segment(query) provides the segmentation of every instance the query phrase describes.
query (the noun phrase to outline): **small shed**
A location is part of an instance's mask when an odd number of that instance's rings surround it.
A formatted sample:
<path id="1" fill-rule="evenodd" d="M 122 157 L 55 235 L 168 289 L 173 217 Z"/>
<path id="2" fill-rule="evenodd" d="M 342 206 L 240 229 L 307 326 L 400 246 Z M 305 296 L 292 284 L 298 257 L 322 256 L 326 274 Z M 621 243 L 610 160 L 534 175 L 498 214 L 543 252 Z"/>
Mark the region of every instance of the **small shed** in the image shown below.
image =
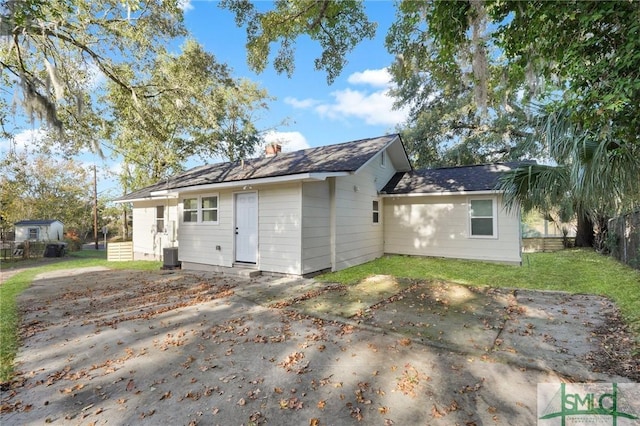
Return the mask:
<path id="1" fill-rule="evenodd" d="M 15 230 L 15 241 L 60 241 L 64 239 L 63 228 L 63 223 L 58 220 L 22 220 L 14 224 Z"/>

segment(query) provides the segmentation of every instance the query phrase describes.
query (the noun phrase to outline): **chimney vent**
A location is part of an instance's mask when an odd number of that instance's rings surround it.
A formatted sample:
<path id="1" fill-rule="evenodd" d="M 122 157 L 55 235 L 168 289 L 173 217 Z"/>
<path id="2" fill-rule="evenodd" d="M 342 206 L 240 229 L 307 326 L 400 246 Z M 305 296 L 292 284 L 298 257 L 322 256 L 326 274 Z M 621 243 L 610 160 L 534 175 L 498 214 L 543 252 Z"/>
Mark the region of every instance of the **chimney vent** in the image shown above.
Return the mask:
<path id="1" fill-rule="evenodd" d="M 277 143 L 271 143 L 266 146 L 265 153 L 265 155 L 268 157 L 274 156 L 281 152 L 282 147 L 281 144 Z"/>

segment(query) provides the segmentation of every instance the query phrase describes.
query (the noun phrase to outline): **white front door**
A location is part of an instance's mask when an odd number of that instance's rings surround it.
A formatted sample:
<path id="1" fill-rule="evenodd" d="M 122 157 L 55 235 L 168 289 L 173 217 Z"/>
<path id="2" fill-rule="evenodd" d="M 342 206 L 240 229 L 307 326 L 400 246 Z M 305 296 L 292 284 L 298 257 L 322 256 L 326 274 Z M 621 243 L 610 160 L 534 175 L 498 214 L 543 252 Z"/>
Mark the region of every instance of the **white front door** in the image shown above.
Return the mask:
<path id="1" fill-rule="evenodd" d="M 258 218 L 257 211 L 257 193 L 239 193 L 235 195 L 235 262 L 257 263 L 257 249 L 258 231 L 257 222 Z"/>

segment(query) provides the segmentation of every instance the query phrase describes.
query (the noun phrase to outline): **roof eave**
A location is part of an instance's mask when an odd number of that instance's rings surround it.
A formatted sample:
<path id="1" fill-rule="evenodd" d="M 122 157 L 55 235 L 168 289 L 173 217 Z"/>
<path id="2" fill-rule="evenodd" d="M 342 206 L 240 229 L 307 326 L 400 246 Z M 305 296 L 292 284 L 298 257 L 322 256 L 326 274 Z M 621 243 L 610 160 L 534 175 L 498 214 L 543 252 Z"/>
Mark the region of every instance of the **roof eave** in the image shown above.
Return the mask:
<path id="1" fill-rule="evenodd" d="M 118 204 L 145 201 L 165 200 L 168 199 L 175 198 L 177 197 L 173 194 L 168 194 L 164 195 L 151 195 L 146 197 L 142 197 L 127 199 L 117 199 L 113 201 L 113 203 Z"/>
<path id="2" fill-rule="evenodd" d="M 212 190 L 216 190 L 249 186 L 283 183 L 298 181 L 322 181 L 332 177 L 345 176 L 351 174 L 350 172 L 340 171 L 342 172 L 332 172 L 306 173 L 280 176 L 263 178 L 247 179 L 235 181 L 205 184 L 176 188 L 169 191 L 169 194 L 177 197 L 179 194 Z"/>
<path id="3" fill-rule="evenodd" d="M 400 193 L 379 193 L 380 197 L 384 198 L 417 197 L 445 196 L 464 195 L 497 195 L 502 193 L 505 191 L 497 190 L 484 190 L 480 191 L 448 191 L 434 192 L 422 193 L 418 192 Z"/>

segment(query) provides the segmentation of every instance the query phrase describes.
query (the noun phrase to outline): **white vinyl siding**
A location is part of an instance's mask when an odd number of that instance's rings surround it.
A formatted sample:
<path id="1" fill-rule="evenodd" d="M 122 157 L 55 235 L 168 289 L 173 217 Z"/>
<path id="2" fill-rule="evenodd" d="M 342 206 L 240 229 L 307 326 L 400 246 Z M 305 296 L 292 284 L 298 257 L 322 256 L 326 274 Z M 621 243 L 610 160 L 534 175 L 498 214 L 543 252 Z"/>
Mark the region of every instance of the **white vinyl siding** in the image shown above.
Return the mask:
<path id="1" fill-rule="evenodd" d="M 54 241 L 63 240 L 64 236 L 63 224 L 59 221 L 55 220 L 49 224 L 35 225 L 31 224 L 15 225 L 15 241 L 24 241 L 28 240 L 35 241 Z"/>
<path id="2" fill-rule="evenodd" d="M 183 264 L 200 264 L 200 268 L 191 265 L 193 269 L 207 269 L 208 265 L 229 267 L 233 266 L 233 193 L 230 189 L 213 194 L 204 192 L 185 195 L 183 199 L 196 200 L 195 204 L 191 202 L 187 203 L 190 212 L 185 215 L 184 202 L 179 203 L 180 211 L 180 218 L 193 217 L 193 207 L 203 206 L 202 200 L 215 196 L 216 202 L 217 222 L 209 221 L 202 221 L 201 216 L 203 211 L 196 212 L 196 222 L 181 222 L 179 230 L 179 237 L 180 243 L 179 257 Z M 212 205 L 208 202 L 204 206 Z"/>
<path id="3" fill-rule="evenodd" d="M 299 275 L 303 273 L 301 267 L 301 183 L 261 186 L 254 190 L 258 195 L 258 256 L 257 269 L 264 271 Z M 233 255 L 234 251 L 234 194 L 242 192 L 229 189 L 218 192 L 218 225 L 203 223 L 182 223 L 180 229 L 180 260 L 192 269 L 210 269 L 215 266 L 232 267 L 234 263 Z M 207 193 L 185 195 L 185 198 L 207 197 Z"/>
<path id="4" fill-rule="evenodd" d="M 302 192 L 302 273 L 305 274 L 331 268 L 331 235 L 330 218 L 331 214 L 330 203 L 330 190 L 328 181 L 314 182 L 303 183 Z"/>
<path id="5" fill-rule="evenodd" d="M 334 270 L 339 270 L 369 261 L 382 256 L 384 252 L 383 241 L 383 227 L 372 223 L 372 204 L 374 200 L 378 200 L 378 192 L 391 178 L 396 171 L 387 160 L 387 167 L 382 167 L 379 155 L 355 175 L 336 178 L 335 201 L 336 205 L 335 244 L 335 261 L 333 266 Z M 379 208 L 383 209 L 384 201 L 380 198 Z"/>
<path id="6" fill-rule="evenodd" d="M 263 271 L 302 275 L 301 260 L 301 201 L 302 183 L 297 183 L 274 185 L 260 187 L 258 201 L 259 222 L 258 227 L 258 237 L 259 269 Z"/>
<path id="7" fill-rule="evenodd" d="M 163 248 L 168 247 L 175 247 L 178 245 L 177 241 L 172 241 L 176 237 L 170 232 L 165 233 L 163 229 L 158 232 L 158 215 L 159 207 L 164 207 L 163 212 L 163 227 L 169 230 L 173 230 L 173 226 L 177 226 L 177 201 L 174 199 L 170 200 L 162 200 L 163 206 L 159 206 L 159 201 L 147 201 L 135 202 L 132 209 L 133 223 L 133 248 L 135 260 L 162 260 Z"/>
<path id="8" fill-rule="evenodd" d="M 503 209 L 501 196 L 494 197 L 494 213 L 497 229 L 494 231 L 499 238 L 470 238 L 469 197 L 462 195 L 457 196 L 391 197 L 384 198 L 384 253 L 485 260 L 514 263 L 520 263 L 520 250 L 519 213 L 512 214 Z"/>

